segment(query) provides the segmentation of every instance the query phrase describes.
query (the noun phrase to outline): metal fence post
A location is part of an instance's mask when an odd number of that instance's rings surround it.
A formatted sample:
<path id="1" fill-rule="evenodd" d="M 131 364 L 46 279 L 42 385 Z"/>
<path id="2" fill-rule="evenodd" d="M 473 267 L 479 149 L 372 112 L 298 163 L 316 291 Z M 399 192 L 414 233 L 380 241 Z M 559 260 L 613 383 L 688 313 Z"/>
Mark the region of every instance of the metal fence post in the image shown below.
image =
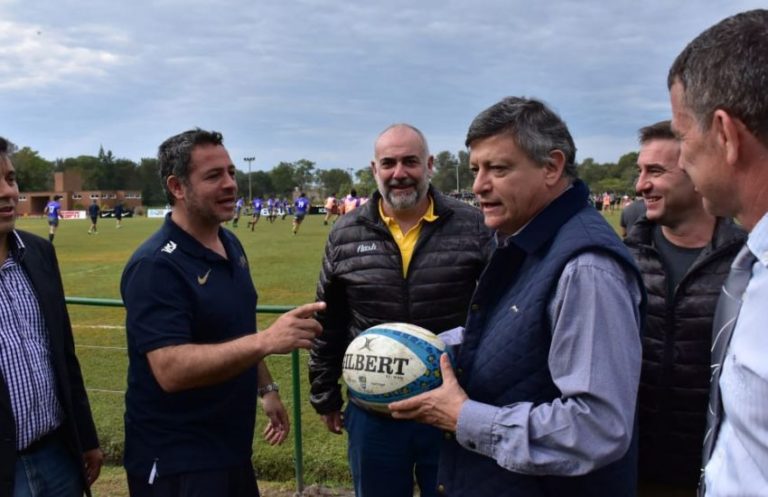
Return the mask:
<path id="1" fill-rule="evenodd" d="M 300 377 L 299 353 L 297 349 L 291 352 L 292 372 L 293 394 L 294 439 L 294 451 L 295 459 L 294 463 L 295 469 L 296 486 L 298 494 L 301 495 L 304 489 L 303 472 L 303 458 L 302 435 L 301 404 Z"/>

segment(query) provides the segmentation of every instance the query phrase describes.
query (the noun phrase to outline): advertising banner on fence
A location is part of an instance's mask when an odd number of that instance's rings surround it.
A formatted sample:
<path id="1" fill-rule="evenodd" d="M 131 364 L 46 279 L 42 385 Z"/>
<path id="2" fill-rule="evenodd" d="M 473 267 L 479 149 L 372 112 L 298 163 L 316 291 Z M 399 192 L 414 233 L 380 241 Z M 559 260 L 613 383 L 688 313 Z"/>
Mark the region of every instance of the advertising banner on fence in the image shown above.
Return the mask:
<path id="1" fill-rule="evenodd" d="M 171 211 L 170 209 L 148 209 L 147 212 L 147 217 L 150 218 L 160 218 L 165 217 L 165 215 Z"/>
<path id="2" fill-rule="evenodd" d="M 63 219 L 86 219 L 86 211 L 82 210 L 62 210 L 61 213 Z"/>

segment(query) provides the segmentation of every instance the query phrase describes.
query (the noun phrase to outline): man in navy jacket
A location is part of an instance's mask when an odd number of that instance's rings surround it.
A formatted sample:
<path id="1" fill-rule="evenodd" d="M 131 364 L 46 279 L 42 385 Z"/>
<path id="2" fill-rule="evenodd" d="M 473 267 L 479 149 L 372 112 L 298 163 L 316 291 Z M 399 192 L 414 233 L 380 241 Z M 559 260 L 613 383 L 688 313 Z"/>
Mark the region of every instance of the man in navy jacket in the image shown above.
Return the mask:
<path id="1" fill-rule="evenodd" d="M 481 497 L 518 496 L 634 496 L 636 479 L 635 406 L 641 362 L 640 334 L 644 296 L 640 277 L 630 255 L 610 226 L 590 204 L 587 186 L 576 178 L 575 146 L 564 122 L 540 101 L 510 97 L 482 112 L 471 124 L 466 141 L 475 178 L 473 187 L 488 226 L 496 231 L 496 248 L 474 294 L 453 371 L 446 354 L 441 361 L 444 383 L 439 389 L 390 405 L 395 417 L 421 420 L 446 430 L 438 475 L 438 491 L 444 495 Z"/>

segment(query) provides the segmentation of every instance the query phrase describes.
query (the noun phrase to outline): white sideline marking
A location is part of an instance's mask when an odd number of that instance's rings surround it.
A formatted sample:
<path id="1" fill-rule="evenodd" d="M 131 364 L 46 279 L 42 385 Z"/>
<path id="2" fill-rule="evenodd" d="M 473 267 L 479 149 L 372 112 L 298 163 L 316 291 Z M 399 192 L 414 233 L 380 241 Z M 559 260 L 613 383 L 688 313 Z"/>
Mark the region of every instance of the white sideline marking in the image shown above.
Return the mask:
<path id="1" fill-rule="evenodd" d="M 92 345 L 76 344 L 74 345 L 78 348 L 99 349 L 120 350 L 127 350 L 127 347 L 115 346 L 104 346 Z"/>
<path id="2" fill-rule="evenodd" d="M 99 329 L 125 329 L 125 326 L 105 325 L 73 325 L 73 328 Z"/>
<path id="3" fill-rule="evenodd" d="M 86 390 L 96 392 L 104 393 L 125 394 L 125 392 L 126 391 L 95 388 L 88 388 L 87 386 Z"/>

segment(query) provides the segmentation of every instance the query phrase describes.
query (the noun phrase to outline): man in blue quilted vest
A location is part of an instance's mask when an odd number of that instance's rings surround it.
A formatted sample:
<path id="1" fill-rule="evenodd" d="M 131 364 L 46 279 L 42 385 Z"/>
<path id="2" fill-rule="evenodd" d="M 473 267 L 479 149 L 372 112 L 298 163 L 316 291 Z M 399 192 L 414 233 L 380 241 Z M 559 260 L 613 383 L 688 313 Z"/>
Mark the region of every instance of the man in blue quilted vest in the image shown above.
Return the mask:
<path id="1" fill-rule="evenodd" d="M 640 331 L 642 327 L 645 299 L 641 278 L 632 259 L 615 232 L 590 204 L 588 187 L 576 177 L 575 146 L 565 123 L 542 102 L 510 96 L 480 113 L 471 124 L 466 141 L 475 178 L 473 187 L 488 227 L 495 230 L 496 248 L 472 298 L 465 328 L 445 339 L 458 345 L 453 367 L 445 354 L 441 360 L 444 385 L 428 393 L 390 405 L 396 418 L 417 419 L 445 430 L 438 475 L 438 491 L 444 495 L 482 497 L 524 496 L 615 497 L 635 495 L 637 446 L 635 434 L 636 402 L 641 362 Z"/>

